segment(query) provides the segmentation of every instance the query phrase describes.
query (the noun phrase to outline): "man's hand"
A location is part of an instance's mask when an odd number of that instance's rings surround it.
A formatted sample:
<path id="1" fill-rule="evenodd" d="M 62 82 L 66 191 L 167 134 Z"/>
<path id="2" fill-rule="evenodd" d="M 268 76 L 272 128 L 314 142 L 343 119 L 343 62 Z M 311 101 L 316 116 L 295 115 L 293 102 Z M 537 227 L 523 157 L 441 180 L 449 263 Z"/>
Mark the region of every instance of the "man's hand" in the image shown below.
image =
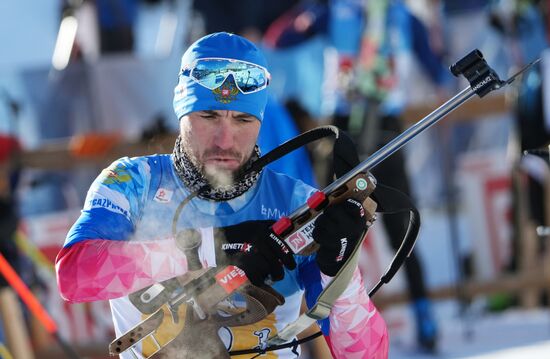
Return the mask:
<path id="1" fill-rule="evenodd" d="M 224 265 L 233 264 L 244 270 L 251 283 L 257 286 L 261 286 L 272 281 L 278 281 L 284 279 L 284 272 L 283 265 L 290 269 L 294 269 L 296 265 L 292 254 L 287 247 L 288 253 L 274 239 L 270 237 L 270 227 L 275 221 L 262 220 L 257 221 L 247 221 L 239 224 L 226 227 L 218 228 L 215 233 L 216 251 L 216 256 L 218 265 Z"/>
<path id="2" fill-rule="evenodd" d="M 357 242 L 361 239 L 361 235 L 366 227 L 366 222 L 365 211 L 361 203 L 353 199 L 347 199 L 346 201 L 330 206 L 316 219 L 314 229 L 312 235 L 314 239 L 320 246 L 317 252 L 316 262 L 323 273 L 329 276 L 335 276 L 352 252 Z"/>

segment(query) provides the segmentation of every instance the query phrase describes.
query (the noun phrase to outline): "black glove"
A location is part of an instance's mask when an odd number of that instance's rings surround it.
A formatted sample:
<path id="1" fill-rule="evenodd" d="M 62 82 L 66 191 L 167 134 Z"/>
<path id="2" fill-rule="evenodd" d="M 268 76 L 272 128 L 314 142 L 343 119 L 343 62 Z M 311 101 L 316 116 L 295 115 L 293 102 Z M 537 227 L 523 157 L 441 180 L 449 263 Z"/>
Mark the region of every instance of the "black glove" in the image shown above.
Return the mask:
<path id="1" fill-rule="evenodd" d="M 364 208 L 359 201 L 352 199 L 348 199 L 340 203 L 329 206 L 315 221 L 315 227 L 312 233 L 314 241 L 318 243 L 320 247 L 317 252 L 316 261 L 321 271 L 328 276 L 335 276 L 336 274 L 351 254 L 366 227 L 366 220 Z"/>
<path id="2" fill-rule="evenodd" d="M 266 280 L 277 281 L 284 279 L 284 272 L 283 265 L 290 269 L 294 269 L 296 265 L 291 251 L 286 253 L 274 239 L 270 238 L 270 232 L 269 227 L 275 222 L 270 220 L 259 220 L 257 221 L 248 221 L 235 225 L 216 229 L 214 234 L 216 245 L 216 256 L 218 265 L 235 265 L 243 270 L 246 274 L 251 283 L 257 286 L 261 286 L 265 284 Z"/>

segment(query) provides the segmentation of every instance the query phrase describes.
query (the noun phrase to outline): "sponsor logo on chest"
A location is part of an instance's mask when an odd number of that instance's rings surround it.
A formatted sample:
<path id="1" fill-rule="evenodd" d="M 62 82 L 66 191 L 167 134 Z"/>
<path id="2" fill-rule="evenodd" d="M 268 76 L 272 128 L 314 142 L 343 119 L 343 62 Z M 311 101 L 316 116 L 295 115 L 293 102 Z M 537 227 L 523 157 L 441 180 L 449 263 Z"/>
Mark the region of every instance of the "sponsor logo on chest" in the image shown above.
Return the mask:
<path id="1" fill-rule="evenodd" d="M 168 203 L 170 202 L 173 195 L 173 191 L 167 189 L 161 188 L 159 188 L 156 193 L 154 197 L 154 200 L 161 203 Z"/>

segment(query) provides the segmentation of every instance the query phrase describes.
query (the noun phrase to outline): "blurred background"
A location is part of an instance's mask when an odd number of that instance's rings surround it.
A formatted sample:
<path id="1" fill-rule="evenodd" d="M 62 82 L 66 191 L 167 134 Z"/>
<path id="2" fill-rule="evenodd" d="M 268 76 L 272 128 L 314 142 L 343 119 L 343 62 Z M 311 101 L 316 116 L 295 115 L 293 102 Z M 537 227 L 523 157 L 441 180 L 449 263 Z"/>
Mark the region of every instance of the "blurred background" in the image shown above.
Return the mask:
<path id="1" fill-rule="evenodd" d="M 171 103 L 181 55 L 188 45 L 207 32 L 226 31 L 242 34 L 259 45 L 266 55 L 272 77 L 270 100 L 259 143 L 264 153 L 299 133 L 320 125 L 335 124 L 352 135 L 363 159 L 469 85 L 464 79 L 453 77 L 447 68 L 472 50 L 480 49 L 489 64 L 504 80 L 535 59 L 543 60 L 512 84 L 481 99 L 473 98 L 431 129 L 425 131 L 373 171 L 379 182 L 407 191 L 420 211 L 422 223 L 416 249 L 396 277 L 372 298 L 386 319 L 390 334 L 390 358 L 485 358 L 550 357 L 550 263 L 548 241 L 550 218 L 550 178 L 548 150 L 550 139 L 550 53 L 547 49 L 550 34 L 549 1 L 494 0 L 377 0 L 273 1 L 243 0 L 22 0 L 0 2 L 0 272 L 0 357 L 5 358 L 108 357 L 107 346 L 114 336 L 108 302 L 73 304 L 63 302 L 57 291 L 53 263 L 68 230 L 78 216 L 88 188 L 96 175 L 118 157 L 171 152 L 178 127 Z M 360 265 L 370 288 L 382 275 L 400 242 L 406 217 L 381 216 L 366 236 Z M 321 188 L 331 182 L 331 140 L 321 140 L 271 165 Z M 304 358 L 331 358 L 320 340 L 303 345 Z"/>

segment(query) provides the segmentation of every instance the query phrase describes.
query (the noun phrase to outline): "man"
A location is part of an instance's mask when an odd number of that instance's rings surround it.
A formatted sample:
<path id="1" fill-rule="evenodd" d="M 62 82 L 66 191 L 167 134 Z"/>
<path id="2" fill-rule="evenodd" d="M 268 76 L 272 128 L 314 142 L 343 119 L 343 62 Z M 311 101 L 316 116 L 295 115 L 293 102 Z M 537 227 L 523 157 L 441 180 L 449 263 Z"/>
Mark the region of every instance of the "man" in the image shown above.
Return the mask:
<path id="1" fill-rule="evenodd" d="M 144 317 L 129 298 L 130 294 L 148 286 L 186 273 L 191 260 L 179 249 L 171 229 L 173 222 L 180 232 L 191 229 L 201 233 L 201 245 L 197 253 L 203 268 L 232 264 L 242 269 L 253 284 L 263 288 L 268 281 L 284 298 L 284 303 L 259 322 L 237 327 L 225 327 L 217 333 L 228 351 L 241 350 L 265 345 L 266 340 L 298 317 L 303 295 L 311 307 L 322 289 L 340 268 L 350 251 L 340 247 L 340 239 L 347 238 L 350 248 L 356 243 L 365 227 L 364 213 L 354 200 L 328 209 L 317 220 L 314 236 L 320 247 L 315 256 L 288 255 L 268 237 L 268 226 L 283 215 L 288 214 L 304 203 L 315 190 L 302 182 L 266 169 L 258 173 L 246 173 L 247 165 L 259 156 L 256 143 L 267 99 L 268 74 L 265 59 L 255 45 L 240 36 L 224 33 L 215 33 L 197 40 L 183 55 L 180 75 L 174 98 L 175 112 L 180 121 L 180 134 L 172 155 L 158 155 L 118 160 L 102 173 L 91 186 L 81 215 L 68 234 L 66 242 L 57 259 L 58 282 L 61 294 L 68 301 L 110 300 L 117 337 L 126 332 Z M 329 317 L 321 325 L 335 357 L 383 358 L 387 357 L 387 335 L 385 323 L 367 296 L 357 270 L 352 282 L 335 304 Z M 137 357 L 148 357 L 156 349 L 144 340 L 135 352 Z M 298 355 L 291 347 L 267 353 L 272 357 L 292 358 Z M 192 192 L 199 195 L 182 205 Z M 132 357 L 130 353 L 123 353 L 121 357 Z M 235 253 L 234 248 L 246 248 Z"/>

